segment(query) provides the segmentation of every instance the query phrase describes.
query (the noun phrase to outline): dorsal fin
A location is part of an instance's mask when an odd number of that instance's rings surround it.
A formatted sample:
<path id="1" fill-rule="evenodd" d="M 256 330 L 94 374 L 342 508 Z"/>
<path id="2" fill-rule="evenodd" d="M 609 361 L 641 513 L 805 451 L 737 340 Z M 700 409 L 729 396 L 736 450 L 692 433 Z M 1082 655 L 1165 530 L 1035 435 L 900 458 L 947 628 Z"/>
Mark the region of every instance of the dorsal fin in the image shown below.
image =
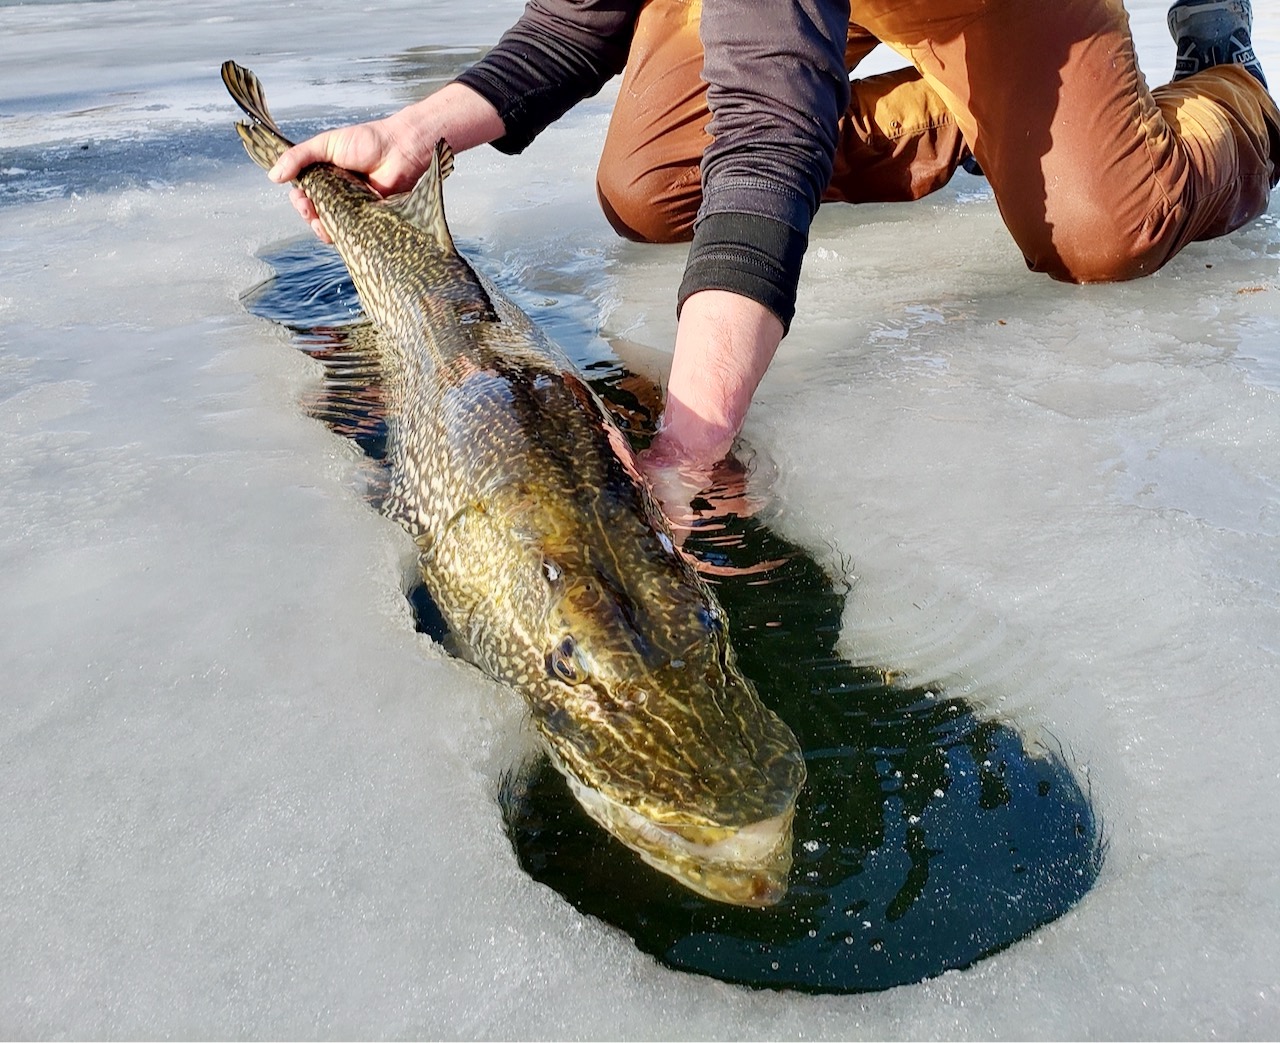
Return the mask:
<path id="1" fill-rule="evenodd" d="M 444 211 L 441 183 L 453 170 L 454 162 L 453 151 L 447 142 L 442 137 L 436 144 L 431 164 L 410 192 L 387 199 L 386 205 L 415 226 L 431 235 L 443 251 L 450 253 L 456 252 L 447 224 Z"/>

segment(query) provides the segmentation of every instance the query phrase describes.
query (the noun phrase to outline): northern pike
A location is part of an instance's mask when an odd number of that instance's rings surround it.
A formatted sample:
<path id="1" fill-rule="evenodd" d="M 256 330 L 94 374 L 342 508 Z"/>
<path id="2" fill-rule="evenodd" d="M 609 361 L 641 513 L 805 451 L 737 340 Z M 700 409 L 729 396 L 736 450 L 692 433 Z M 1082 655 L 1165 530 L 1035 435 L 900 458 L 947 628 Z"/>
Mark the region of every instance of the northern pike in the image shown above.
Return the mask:
<path id="1" fill-rule="evenodd" d="M 567 357 L 520 309 L 458 254 L 445 219 L 441 184 L 453 167 L 451 148 L 441 139 L 428 169 L 409 193 L 384 200 L 357 174 L 326 164 L 310 165 L 297 176 L 349 271 L 365 311 L 379 331 L 379 361 L 386 387 L 390 487 L 383 507 L 416 541 L 423 581 L 469 660 L 522 695 L 552 761 L 587 814 L 646 862 L 710 899 L 748 906 L 774 905 L 784 895 L 792 858 L 792 822 L 806 770 L 798 742 L 736 667 L 723 609 L 674 540 L 620 429 Z M 290 145 L 269 114 L 260 83 L 250 71 L 227 61 L 221 77 L 249 120 L 235 125 L 251 159 L 268 170 Z"/>

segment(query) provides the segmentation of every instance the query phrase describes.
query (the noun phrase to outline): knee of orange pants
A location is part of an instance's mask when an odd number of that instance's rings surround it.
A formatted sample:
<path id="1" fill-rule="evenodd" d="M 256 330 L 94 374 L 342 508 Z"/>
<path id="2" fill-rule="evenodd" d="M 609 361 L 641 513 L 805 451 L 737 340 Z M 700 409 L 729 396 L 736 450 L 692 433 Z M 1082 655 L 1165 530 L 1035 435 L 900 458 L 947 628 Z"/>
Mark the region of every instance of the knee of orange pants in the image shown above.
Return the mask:
<path id="1" fill-rule="evenodd" d="M 647 162 L 643 153 L 631 153 L 621 156 L 613 155 L 607 147 L 597 173 L 597 196 L 606 218 L 618 234 L 633 241 L 652 243 L 688 242 L 692 239 L 694 222 L 701 200 L 700 170 L 696 163 L 654 164 Z"/>
<path id="2" fill-rule="evenodd" d="M 1153 273 L 1166 263 L 1183 243 L 1175 230 L 1160 220 L 1124 221 L 1090 190 L 1085 187 L 1074 200 L 1057 199 L 1052 221 L 1041 215 L 1037 221 L 1009 221 L 1009 227 L 1031 270 L 1048 274 L 1054 280 L 1081 284 L 1126 281 Z"/>
<path id="3" fill-rule="evenodd" d="M 1128 281 L 1154 273 L 1170 258 L 1170 252 L 1164 249 L 1140 248 L 1131 240 L 1115 239 L 1108 241 L 1098 240 L 1089 244 L 1077 244 L 1067 250 L 1055 249 L 1024 254 L 1028 267 L 1033 271 L 1045 273 L 1057 281 L 1080 284 Z"/>
<path id="4" fill-rule="evenodd" d="M 998 155 L 988 172 L 1007 223 L 1031 268 L 1069 282 L 1123 281 L 1156 272 L 1190 242 L 1222 236 L 1266 211 L 1280 155 L 1280 110 L 1249 74 L 1237 66 L 1220 66 L 1156 90 L 1149 106 L 1143 106 L 1142 148 L 1125 149 L 1125 128 L 1112 132 L 1121 147 L 1105 146 L 1101 139 L 1091 153 L 1086 139 L 1056 150 L 1052 166 L 1020 150 Z M 1095 169 L 1107 154 L 1116 158 L 1103 170 Z"/>

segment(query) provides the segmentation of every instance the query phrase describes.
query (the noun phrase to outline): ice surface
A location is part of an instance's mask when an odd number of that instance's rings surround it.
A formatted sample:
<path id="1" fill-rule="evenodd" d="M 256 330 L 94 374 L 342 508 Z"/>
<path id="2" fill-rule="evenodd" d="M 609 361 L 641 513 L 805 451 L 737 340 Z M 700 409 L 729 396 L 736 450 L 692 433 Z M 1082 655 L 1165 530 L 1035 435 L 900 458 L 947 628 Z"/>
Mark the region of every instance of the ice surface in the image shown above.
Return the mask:
<path id="1" fill-rule="evenodd" d="M 113 3 L 0 5 L 6 60 L 0 67 L 0 747 L 0 1033 L 17 1036 L 486 1036 L 857 1037 L 1274 1036 L 1280 1023 L 1280 844 L 1274 824 L 1280 636 L 1280 205 L 1240 234 L 1190 248 L 1155 277 L 1118 287 L 1064 287 L 1025 272 L 982 182 L 962 176 L 944 193 L 911 207 L 826 208 L 816 224 L 797 323 L 761 391 L 745 434 L 775 464 L 774 525 L 830 561 L 849 556 L 859 578 L 844 626 L 846 653 L 967 694 L 1028 733 L 1044 731 L 1073 755 L 1106 821 L 1111 844 L 1098 887 L 1068 916 L 975 968 L 883 994 L 836 998 L 753 992 L 665 970 L 517 869 L 495 800 L 499 777 L 526 742 L 514 701 L 413 631 L 400 587 L 408 541 L 353 494 L 356 452 L 303 416 L 297 400 L 315 373 L 282 334 L 244 313 L 238 295 L 268 274 L 255 253 L 300 231 L 284 199 L 239 152 L 216 67 L 233 56 L 261 73 L 280 119 L 304 126 L 384 111 L 410 98 L 495 38 L 519 9 L 516 3 Z M 450 199 L 452 224 L 488 265 L 537 294 L 592 299 L 600 329 L 635 366 L 661 368 L 684 250 L 619 244 L 596 211 L 591 177 L 608 113 L 608 94 L 580 108 L 515 161 L 484 150 L 461 157 Z M 1140 53 L 1157 83 L 1173 65 L 1160 2 L 1130 3 Z M 1280 12 L 1255 5 L 1262 63 L 1280 70 Z"/>

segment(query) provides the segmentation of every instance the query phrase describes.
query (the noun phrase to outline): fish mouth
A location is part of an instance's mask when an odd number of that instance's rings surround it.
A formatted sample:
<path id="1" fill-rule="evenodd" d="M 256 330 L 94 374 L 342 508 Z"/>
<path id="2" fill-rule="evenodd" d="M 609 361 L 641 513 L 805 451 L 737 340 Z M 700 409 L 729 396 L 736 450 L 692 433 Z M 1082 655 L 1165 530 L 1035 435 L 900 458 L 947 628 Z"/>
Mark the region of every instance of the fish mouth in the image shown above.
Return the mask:
<path id="1" fill-rule="evenodd" d="M 588 815 L 653 868 L 672 877 L 691 890 L 711 900 L 745 907 L 764 908 L 777 904 L 785 896 L 792 859 L 793 804 L 778 815 L 741 826 L 692 825 L 660 823 L 608 797 L 571 776 L 566 776 L 573 794 Z"/>

